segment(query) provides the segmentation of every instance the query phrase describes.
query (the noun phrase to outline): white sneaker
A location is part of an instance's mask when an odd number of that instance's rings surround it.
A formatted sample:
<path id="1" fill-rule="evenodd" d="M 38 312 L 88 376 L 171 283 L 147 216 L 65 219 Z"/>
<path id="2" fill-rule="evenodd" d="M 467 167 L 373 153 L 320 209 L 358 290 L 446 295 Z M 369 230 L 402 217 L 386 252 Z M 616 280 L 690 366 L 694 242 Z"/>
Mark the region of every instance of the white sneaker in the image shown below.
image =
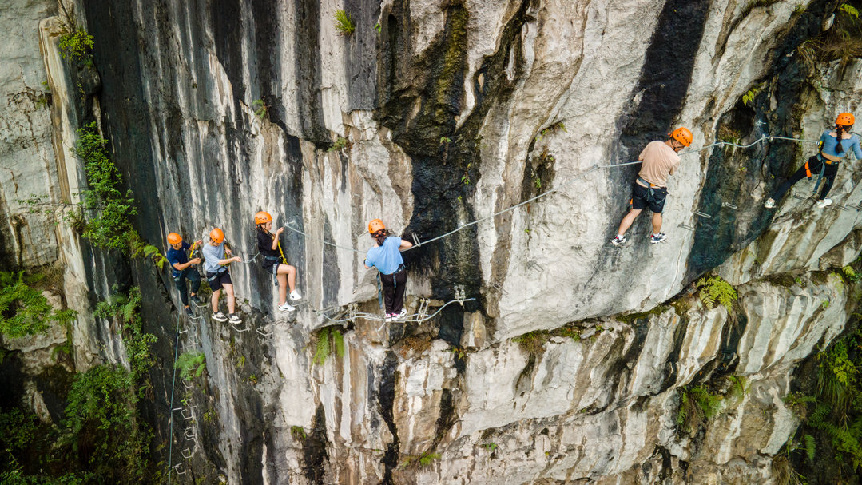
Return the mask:
<path id="1" fill-rule="evenodd" d="M 237 324 L 241 323 L 241 319 L 235 314 L 231 314 L 229 318 L 229 322 L 232 324 Z"/>
<path id="2" fill-rule="evenodd" d="M 765 208 L 769 209 L 773 209 L 775 206 L 775 201 L 771 198 L 770 198 L 766 200 L 764 204 Z"/>
<path id="3" fill-rule="evenodd" d="M 214 320 L 222 322 L 226 321 L 229 319 L 220 311 L 213 314 L 212 317 Z"/>
<path id="4" fill-rule="evenodd" d="M 404 320 L 407 316 L 407 311 L 406 309 L 402 309 L 402 311 L 394 316 L 393 319 L 399 321 Z"/>
<path id="5" fill-rule="evenodd" d="M 832 200 L 829 198 L 823 198 L 825 199 L 818 200 L 817 203 L 817 207 L 822 209 L 826 207 L 827 206 L 832 205 Z"/>
<path id="6" fill-rule="evenodd" d="M 297 290 L 293 290 L 290 294 L 290 300 L 297 301 L 302 299 L 301 295 L 299 294 Z"/>
<path id="7" fill-rule="evenodd" d="M 282 312 L 287 312 L 294 311 L 295 307 L 291 305 L 287 302 L 286 302 L 280 306 L 279 305 L 278 310 Z"/>
<path id="8" fill-rule="evenodd" d="M 655 233 L 650 236 L 650 243 L 653 244 L 657 244 L 666 240 L 667 237 L 665 233 Z"/>
<path id="9" fill-rule="evenodd" d="M 619 246 L 623 245 L 626 241 L 627 240 L 624 236 L 622 237 L 618 235 L 610 242 L 615 246 Z"/>

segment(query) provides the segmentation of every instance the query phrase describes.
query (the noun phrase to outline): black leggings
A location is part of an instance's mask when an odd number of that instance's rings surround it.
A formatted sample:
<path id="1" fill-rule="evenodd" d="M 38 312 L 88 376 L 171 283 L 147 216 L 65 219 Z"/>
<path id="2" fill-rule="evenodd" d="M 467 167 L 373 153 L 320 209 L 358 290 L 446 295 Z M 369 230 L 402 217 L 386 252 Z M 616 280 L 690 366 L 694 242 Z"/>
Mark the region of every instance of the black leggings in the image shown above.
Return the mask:
<path id="1" fill-rule="evenodd" d="M 400 313 L 403 308 L 403 301 L 404 293 L 406 288 L 407 274 L 405 269 L 402 266 L 399 271 L 388 275 L 380 274 L 385 305 L 387 313 Z"/>
<path id="2" fill-rule="evenodd" d="M 812 179 L 816 182 L 823 167 L 823 171 L 822 190 L 821 188 L 819 199 L 825 198 L 831 189 L 839 166 L 839 162 L 834 162 L 830 164 L 825 164 L 825 169 L 823 163 L 816 155 L 808 159 L 808 166 L 812 175 Z M 778 202 L 793 185 L 800 180 L 806 177 L 806 171 L 804 165 L 794 173 L 788 180 L 781 184 L 771 198 Z"/>

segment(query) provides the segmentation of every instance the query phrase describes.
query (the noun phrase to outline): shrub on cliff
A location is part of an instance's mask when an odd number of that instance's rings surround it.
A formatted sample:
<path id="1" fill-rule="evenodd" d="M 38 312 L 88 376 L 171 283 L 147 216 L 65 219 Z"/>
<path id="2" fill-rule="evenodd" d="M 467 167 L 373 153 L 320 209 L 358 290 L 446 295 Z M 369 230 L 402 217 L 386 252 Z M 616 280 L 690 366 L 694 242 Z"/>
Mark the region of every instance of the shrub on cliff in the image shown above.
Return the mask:
<path id="1" fill-rule="evenodd" d="M 125 346 L 134 379 L 144 377 L 155 360 L 150 349 L 150 344 L 156 342 L 156 336 L 143 331 L 143 323 L 140 313 L 141 294 L 139 288 L 133 287 L 127 295 L 122 293 L 116 292 L 106 301 L 99 302 L 94 313 L 95 317 L 114 321 L 120 325 L 120 330 Z"/>
<path id="2" fill-rule="evenodd" d="M 75 152 L 84 162 L 88 188 L 82 191 L 82 205 L 88 216 L 83 226 L 83 236 L 98 248 L 126 251 L 133 257 L 150 257 L 161 270 L 167 260 L 157 247 L 146 243 L 132 226 L 131 219 L 137 213 L 131 191 L 121 192 L 122 177 L 107 153 L 107 140 L 99 134 L 95 121 L 78 130 L 79 137 Z"/>
<path id="3" fill-rule="evenodd" d="M 136 214 L 130 190 L 123 194 L 120 189 L 123 180 L 118 170 L 109 157 L 106 149 L 107 141 L 98 132 L 96 122 L 92 122 L 78 131 L 79 138 L 75 152 L 84 162 L 88 188 L 81 192 L 84 210 L 89 211 L 83 235 L 96 247 L 108 249 L 128 249 L 130 240 L 134 238 L 135 232 L 131 225 L 130 218 Z"/>
<path id="4" fill-rule="evenodd" d="M 25 277 L 23 272 L 16 273 L 0 272 L 0 333 L 11 338 L 16 338 L 45 332 L 53 323 L 65 323 L 75 319 L 76 313 L 72 310 L 57 310 L 53 308 L 39 290 L 30 287 L 25 281 Z"/>
<path id="5" fill-rule="evenodd" d="M 94 44 L 94 37 L 82 29 L 77 29 L 73 31 L 68 31 L 60 37 L 59 47 L 63 58 L 78 61 L 88 62 L 91 57 L 91 51 Z"/>
<path id="6" fill-rule="evenodd" d="M 862 327 L 858 327 L 837 340 L 826 350 L 817 355 L 816 379 L 812 379 L 813 395 L 806 395 L 800 392 L 788 395 L 785 399 L 786 404 L 802 419 L 802 424 L 796 432 L 797 441 L 805 440 L 807 461 L 802 460 L 801 451 L 803 447 L 796 445 L 793 436 L 785 445 L 785 453 L 791 457 L 795 466 L 815 483 L 835 483 L 850 477 L 857 477 L 862 468 L 862 379 L 859 372 L 862 367 Z"/>
<path id="7" fill-rule="evenodd" d="M 141 423 L 137 414 L 138 397 L 134 391 L 134 376 L 122 368 L 103 365 L 92 368 L 85 373 L 77 375 L 70 392 L 63 422 L 66 432 L 64 441 L 70 444 L 79 461 L 102 479 L 117 483 L 140 483 L 144 481 L 148 462 L 149 444 L 151 433 L 145 424 Z"/>
<path id="8" fill-rule="evenodd" d="M 202 375 L 204 370 L 206 370 L 206 363 L 204 353 L 186 352 L 179 356 L 174 366 L 175 368 L 181 370 L 181 378 L 184 380 L 190 380 L 194 377 L 198 377 Z"/>

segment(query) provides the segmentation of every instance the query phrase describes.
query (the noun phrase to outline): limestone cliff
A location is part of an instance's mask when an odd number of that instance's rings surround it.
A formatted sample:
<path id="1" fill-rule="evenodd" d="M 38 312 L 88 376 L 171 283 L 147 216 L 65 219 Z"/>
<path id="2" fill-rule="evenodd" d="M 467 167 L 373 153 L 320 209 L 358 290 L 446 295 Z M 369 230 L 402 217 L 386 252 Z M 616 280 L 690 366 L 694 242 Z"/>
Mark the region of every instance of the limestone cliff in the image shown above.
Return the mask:
<path id="1" fill-rule="evenodd" d="M 12 270 L 51 265 L 65 274 L 57 293 L 80 315 L 69 336 L 76 349 L 69 370 L 130 360 L 122 340 L 91 310 L 114 286 L 142 288 L 144 326 L 157 337 L 151 395 L 141 410 L 156 431 L 153 453 L 179 483 L 529 483 L 769 483 L 776 479 L 773 462 L 800 422 L 785 402 L 798 365 L 840 336 L 858 303 L 859 287 L 835 272 L 855 261 L 862 249 L 858 159 L 843 163 L 832 191 L 833 206 L 817 210 L 809 196 L 813 185 L 801 181 L 775 212 L 762 208 L 769 193 L 816 150 L 813 143 L 841 110 L 862 114 L 862 58 L 816 55 L 809 41 L 828 34 L 840 12 L 836 1 L 648 0 L 333 0 L 60 2 L 14 0 L 0 9 L 3 40 L 0 176 L 0 263 Z M 234 264 L 231 270 L 244 320 L 241 326 L 184 316 L 168 270 L 93 248 L 64 217 L 87 184 L 75 152 L 76 129 L 95 120 L 136 202 L 136 231 L 161 247 L 169 231 L 200 239 L 217 225 L 248 264 Z M 696 139 L 670 183 L 664 220 L 667 243 L 649 245 L 647 217 L 636 222 L 625 249 L 608 245 L 626 209 L 637 166 L 607 167 L 634 160 L 647 141 L 663 138 L 675 125 L 691 127 Z M 461 229 L 405 253 L 410 311 L 439 314 L 425 322 L 389 323 L 356 314 L 379 313 L 375 275 L 363 268 L 367 221 L 376 217 L 420 242 Z M 285 227 L 285 255 L 297 268 L 305 303 L 289 318 L 278 314 L 271 279 L 257 264 L 252 214 L 267 209 Z M 69 15 L 94 38 L 92 66 L 64 60 L 57 43 Z M 697 385 L 725 397 L 716 415 L 692 425 L 678 420 L 687 395 Z M 177 320 L 180 351 L 204 352 L 207 373 L 188 382 L 172 382 Z M 704 303 L 697 281 L 710 271 L 731 283 L 739 299 L 725 305 Z M 339 9 L 350 15 L 356 31 L 346 35 L 335 26 Z M 14 375 L 24 382 L 37 380 L 36 365 Z M 3 346 L 28 355 L 27 342 Z M 321 339 L 332 343 L 328 358 L 319 352 Z"/>

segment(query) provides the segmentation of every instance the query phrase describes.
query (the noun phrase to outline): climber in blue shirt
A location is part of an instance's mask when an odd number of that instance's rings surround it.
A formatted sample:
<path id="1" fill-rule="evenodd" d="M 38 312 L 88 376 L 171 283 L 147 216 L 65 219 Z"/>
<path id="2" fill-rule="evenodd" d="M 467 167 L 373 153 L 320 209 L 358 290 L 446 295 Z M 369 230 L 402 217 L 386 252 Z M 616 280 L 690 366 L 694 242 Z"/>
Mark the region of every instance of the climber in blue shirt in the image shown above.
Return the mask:
<path id="1" fill-rule="evenodd" d="M 804 177 L 810 178 L 816 175 L 818 183 L 823 179 L 823 185 L 817 203 L 817 208 L 823 208 L 832 204 L 832 200 L 826 197 L 831 189 L 841 160 L 853 152 L 857 160 L 862 158 L 859 136 L 849 132 L 856 119 L 851 113 L 842 113 L 837 116 L 835 123 L 835 129 L 825 131 L 820 138 L 820 151 L 812 157 L 786 181 L 780 185 L 774 194 L 765 203 L 766 209 L 773 209 L 776 204 L 793 185 Z"/>
<path id="2" fill-rule="evenodd" d="M 166 258 L 171 266 L 172 270 L 172 275 L 179 293 L 186 312 L 189 316 L 194 315 L 189 304 L 189 295 L 186 280 L 191 281 L 191 300 L 198 304 L 197 293 L 201 283 L 200 275 L 194 265 L 198 265 L 202 262 L 200 258 L 194 258 L 190 260 L 187 252 L 191 247 L 187 242 L 183 242 L 182 237 L 177 233 L 170 233 L 167 238 L 168 242 L 171 246 L 166 253 Z M 201 241 L 197 241 L 195 245 L 200 247 Z"/>
<path id="3" fill-rule="evenodd" d="M 407 280 L 407 276 L 400 250 L 411 248 L 413 244 L 396 236 L 388 236 L 384 223 L 379 219 L 374 219 L 368 224 L 368 229 L 371 236 L 375 241 L 375 246 L 369 249 L 364 264 L 366 268 L 376 267 L 379 271 L 386 312 L 386 320 L 400 319 L 406 316 L 406 311 L 403 307 L 403 298 Z"/>

